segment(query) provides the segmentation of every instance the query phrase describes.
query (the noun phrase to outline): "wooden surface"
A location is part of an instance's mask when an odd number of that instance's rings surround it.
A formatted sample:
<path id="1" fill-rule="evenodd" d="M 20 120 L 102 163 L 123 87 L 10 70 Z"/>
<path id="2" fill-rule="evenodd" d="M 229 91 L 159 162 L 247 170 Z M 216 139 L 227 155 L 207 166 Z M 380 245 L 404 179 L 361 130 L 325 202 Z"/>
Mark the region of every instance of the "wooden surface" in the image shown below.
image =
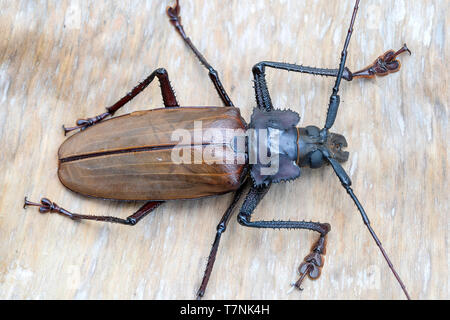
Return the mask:
<path id="1" fill-rule="evenodd" d="M 165 204 L 135 227 L 91 222 L 75 223 L 61 216 L 39 214 L 36 208 L 22 209 L 24 195 L 33 200 L 46 196 L 73 212 L 111 215 L 125 217 L 142 204 L 88 199 L 64 189 L 57 177 L 57 149 L 64 140 L 62 124 L 73 125 L 76 119 L 99 114 L 157 67 L 166 67 L 181 105 L 221 105 L 206 72 L 172 29 L 164 13 L 169 1 L 0 1 L 0 184 L 0 299 L 192 299 L 199 285 L 218 221 L 231 200 L 231 195 L 192 201 L 178 201 Z M 344 166 L 351 175 L 355 191 L 365 206 L 373 225 L 414 299 L 448 299 L 449 230 L 448 167 L 448 49 L 449 1 L 389 1 L 363 0 L 349 49 L 348 66 L 352 71 L 364 66 L 389 49 L 399 49 L 405 41 L 414 54 L 401 56 L 402 71 L 384 78 L 343 83 L 341 89 L 341 108 L 333 131 L 346 135 L 350 157 Z M 305 281 L 303 292 L 289 292 L 289 284 L 297 280 L 297 268 L 317 237 L 314 232 L 253 230 L 242 227 L 233 218 L 224 236 L 206 295 L 206 299 L 404 299 L 403 294 L 362 222 L 357 211 L 329 167 L 321 170 L 305 170 L 296 182 L 274 185 L 256 211 L 255 218 L 327 221 L 331 224 L 324 270 L 319 281 Z M 354 1 L 280 1 L 193 1 L 182 1 L 182 16 L 186 31 L 220 74 L 226 88 L 247 121 L 255 105 L 251 69 L 260 60 L 287 61 L 322 67 L 337 67 Z M 268 79 L 274 105 L 280 108 L 291 108 L 301 115 L 301 125 L 323 125 L 333 79 L 269 70 Z M 154 84 L 118 114 L 162 106 L 159 85 Z"/>

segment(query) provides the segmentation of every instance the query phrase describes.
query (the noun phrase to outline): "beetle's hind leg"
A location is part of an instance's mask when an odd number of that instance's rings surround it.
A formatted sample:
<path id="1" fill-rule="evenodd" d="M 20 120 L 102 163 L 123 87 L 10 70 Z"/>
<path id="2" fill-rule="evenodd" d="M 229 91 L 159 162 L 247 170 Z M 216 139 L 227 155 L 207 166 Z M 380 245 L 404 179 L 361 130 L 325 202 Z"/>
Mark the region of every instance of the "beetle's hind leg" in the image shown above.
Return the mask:
<path id="1" fill-rule="evenodd" d="M 40 203 L 35 203 L 27 200 L 25 196 L 24 205 L 24 209 L 27 206 L 35 206 L 39 207 L 39 213 L 57 213 L 72 219 L 73 220 L 92 220 L 105 222 L 118 223 L 128 225 L 134 225 L 151 212 L 161 205 L 165 201 L 150 201 L 146 203 L 134 213 L 125 219 L 117 217 L 107 216 L 85 215 L 73 213 L 61 207 L 47 198 L 42 198 Z"/>
<path id="2" fill-rule="evenodd" d="M 160 83 L 161 90 L 163 101 L 165 107 L 179 107 L 178 103 L 176 99 L 175 93 L 170 83 L 167 71 L 163 68 L 159 68 L 153 72 L 122 98 L 114 104 L 106 108 L 107 111 L 92 118 L 82 119 L 77 120 L 76 126 L 68 128 L 63 127 L 65 135 L 66 134 L 71 131 L 78 129 L 83 130 L 90 126 L 94 125 L 109 116 L 111 116 L 140 93 L 157 77 Z"/>

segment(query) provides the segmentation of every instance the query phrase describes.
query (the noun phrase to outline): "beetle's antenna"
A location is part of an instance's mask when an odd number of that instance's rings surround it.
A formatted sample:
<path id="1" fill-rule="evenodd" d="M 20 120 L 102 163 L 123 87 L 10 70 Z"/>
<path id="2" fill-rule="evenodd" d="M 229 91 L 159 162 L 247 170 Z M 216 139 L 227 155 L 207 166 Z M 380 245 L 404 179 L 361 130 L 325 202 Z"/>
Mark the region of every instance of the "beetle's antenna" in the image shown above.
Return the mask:
<path id="1" fill-rule="evenodd" d="M 321 132 L 322 135 L 327 136 L 329 130 L 333 125 L 335 121 L 339 106 L 340 101 L 340 97 L 338 94 L 340 84 L 343 76 L 347 55 L 347 50 L 353 30 L 353 28 L 356 17 L 360 0 L 356 0 L 350 24 L 347 35 L 341 55 L 341 58 L 338 73 L 334 87 L 332 93 L 330 97 L 330 101 L 327 113 L 327 116 L 325 125 Z"/>
<path id="2" fill-rule="evenodd" d="M 329 150 L 321 150 L 324 156 L 332 166 L 342 185 L 350 196 L 354 202 L 358 209 L 360 213 L 364 223 L 368 229 L 372 237 L 375 241 L 380 250 L 394 275 L 400 285 L 408 300 L 410 300 L 410 296 L 406 289 L 406 288 L 400 277 L 396 271 L 393 265 L 376 234 L 372 228 L 368 217 L 364 209 L 356 196 L 353 191 L 351 187 L 351 180 L 348 175 L 338 161 L 332 158 L 328 151 Z"/>
<path id="3" fill-rule="evenodd" d="M 389 258 L 376 234 L 372 228 L 366 212 L 351 188 L 351 181 L 348 175 L 338 161 L 332 158 L 332 157 L 327 149 L 322 149 L 321 151 L 323 155 L 332 166 L 341 183 L 354 202 L 358 209 L 365 224 L 380 250 L 394 275 L 399 283 L 408 300 L 410 297 L 402 281 Z M 340 98 L 338 94 L 340 84 L 343 76 L 347 55 L 348 46 L 353 32 L 353 28 L 360 0 L 356 0 L 350 24 L 342 53 L 338 72 L 330 99 L 325 125 L 319 134 L 326 140 L 328 135 L 328 131 L 334 124 L 337 114 L 340 102 Z"/>

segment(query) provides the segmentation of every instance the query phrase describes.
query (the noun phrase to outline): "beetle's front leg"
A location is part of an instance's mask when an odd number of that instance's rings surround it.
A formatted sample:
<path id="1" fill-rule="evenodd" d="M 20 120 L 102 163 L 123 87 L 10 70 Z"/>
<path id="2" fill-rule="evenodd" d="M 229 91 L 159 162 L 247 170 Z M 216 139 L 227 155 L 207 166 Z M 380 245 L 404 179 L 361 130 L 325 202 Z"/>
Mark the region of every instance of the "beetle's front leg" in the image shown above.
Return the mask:
<path id="1" fill-rule="evenodd" d="M 167 71 L 163 68 L 159 68 L 150 74 L 145 80 L 141 82 L 127 94 L 113 105 L 106 108 L 107 111 L 97 116 L 90 118 L 77 120 L 76 126 L 68 128 L 63 126 L 65 136 L 69 132 L 78 129 L 83 130 L 102 121 L 104 119 L 112 115 L 140 93 L 157 77 L 160 83 L 163 102 L 165 107 L 179 107 L 178 103 L 176 99 L 175 93 L 170 83 Z"/>
<path id="2" fill-rule="evenodd" d="M 301 221 L 251 221 L 251 216 L 256 207 L 267 192 L 270 186 L 269 186 L 255 187 L 251 188 L 241 208 L 238 218 L 238 222 L 243 226 L 257 228 L 284 229 L 304 229 L 319 232 L 320 236 L 318 240 L 314 245 L 310 253 L 304 258 L 304 262 L 299 267 L 300 278 L 293 286 L 301 290 L 301 283 L 307 275 L 311 279 L 316 279 L 320 276 L 323 265 L 323 255 L 325 252 L 326 236 L 331 229 L 331 227 L 328 223 L 324 223 Z"/>
<path id="3" fill-rule="evenodd" d="M 318 68 L 281 62 L 261 61 L 253 67 L 254 82 L 255 93 L 258 107 L 269 112 L 273 108 L 265 77 L 265 68 L 267 67 L 275 69 L 308 74 L 313 75 L 317 75 L 329 77 L 337 77 L 338 75 L 339 69 Z M 348 81 L 358 78 L 372 78 L 376 76 L 384 76 L 398 71 L 401 65 L 397 59 L 397 56 L 405 52 L 411 53 L 405 43 L 402 48 L 397 51 L 391 50 L 388 51 L 376 59 L 372 64 L 367 67 L 355 72 L 351 72 L 347 67 L 344 68 L 342 78 Z"/>

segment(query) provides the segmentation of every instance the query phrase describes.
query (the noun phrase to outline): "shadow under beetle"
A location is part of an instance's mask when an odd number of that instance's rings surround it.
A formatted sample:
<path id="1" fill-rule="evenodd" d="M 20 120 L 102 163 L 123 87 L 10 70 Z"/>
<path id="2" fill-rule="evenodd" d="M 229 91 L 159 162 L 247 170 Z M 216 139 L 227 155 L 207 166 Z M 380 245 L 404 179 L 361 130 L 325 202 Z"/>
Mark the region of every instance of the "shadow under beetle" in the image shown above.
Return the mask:
<path id="1" fill-rule="evenodd" d="M 75 220 L 85 219 L 134 225 L 167 200 L 190 199 L 235 192 L 232 202 L 217 226 L 217 231 L 197 298 L 203 297 L 212 271 L 220 240 L 235 207 L 243 193 L 248 191 L 238 215 L 238 222 L 245 227 L 279 229 L 307 229 L 319 232 L 319 238 L 299 267 L 300 278 L 293 286 L 300 289 L 305 276 L 315 280 L 320 276 L 325 248 L 325 238 L 331 227 L 328 223 L 297 221 L 252 221 L 252 214 L 258 204 L 268 191 L 271 184 L 295 179 L 300 176 L 300 167 L 319 168 L 327 164 L 331 166 L 345 189 L 356 205 L 366 226 L 408 299 L 410 296 L 377 237 L 361 204 L 351 188 L 351 180 L 340 164 L 348 159 L 348 153 L 343 150 L 348 145 L 343 135 L 329 132 L 333 125 L 338 111 L 340 100 L 338 93 L 341 81 L 387 75 L 400 70 L 400 62 L 395 58 L 401 53 L 410 51 L 405 45 L 398 51 L 388 51 L 376 59 L 373 64 L 357 72 L 351 72 L 345 65 L 348 47 L 359 4 L 359 0 L 355 4 L 338 69 L 315 68 L 285 63 L 263 61 L 253 66 L 254 86 L 257 105 L 248 124 L 241 118 L 239 109 L 235 107 L 220 80 L 217 72 L 197 49 L 186 34 L 181 23 L 179 0 L 175 5 L 166 9 L 171 23 L 182 38 L 209 73 L 210 77 L 225 107 L 179 107 L 165 68 L 158 69 L 120 100 L 96 117 L 78 120 L 76 127 L 64 128 L 65 133 L 78 129 L 81 130 L 67 139 L 61 146 L 58 153 L 59 162 L 58 175 L 61 182 L 68 188 L 78 193 L 99 198 L 125 200 L 148 200 L 141 208 L 125 219 L 108 216 L 84 215 L 70 212 L 46 198 L 41 199 L 41 203 L 30 202 L 25 198 L 24 207 L 28 205 L 38 206 L 41 213 L 55 212 Z M 315 126 L 300 128 L 295 126 L 299 121 L 299 115 L 295 111 L 274 109 L 266 83 L 265 67 L 337 78 L 330 97 L 325 126 L 321 129 Z M 172 151 L 180 146 L 173 142 L 171 135 L 175 129 L 182 129 L 195 135 L 194 121 L 202 121 L 202 133 L 211 128 L 242 130 L 254 130 L 256 136 L 254 140 L 247 139 L 241 155 L 246 160 L 242 163 L 223 164 L 217 163 L 174 163 L 171 159 Z M 104 121 L 141 92 L 153 81 L 156 76 L 159 80 L 165 108 L 131 113 Z M 198 144 L 190 142 L 187 146 L 202 150 L 212 145 L 226 153 L 234 155 L 238 152 L 231 143 L 227 143 L 212 136 Z M 263 152 L 278 158 L 278 171 L 273 174 L 266 174 L 264 170 L 271 164 L 260 161 Z M 255 140 L 263 143 L 263 151 L 259 153 L 254 162 L 249 161 L 250 152 L 258 152 Z M 273 137 L 268 131 L 277 133 L 280 148 L 272 149 Z"/>

